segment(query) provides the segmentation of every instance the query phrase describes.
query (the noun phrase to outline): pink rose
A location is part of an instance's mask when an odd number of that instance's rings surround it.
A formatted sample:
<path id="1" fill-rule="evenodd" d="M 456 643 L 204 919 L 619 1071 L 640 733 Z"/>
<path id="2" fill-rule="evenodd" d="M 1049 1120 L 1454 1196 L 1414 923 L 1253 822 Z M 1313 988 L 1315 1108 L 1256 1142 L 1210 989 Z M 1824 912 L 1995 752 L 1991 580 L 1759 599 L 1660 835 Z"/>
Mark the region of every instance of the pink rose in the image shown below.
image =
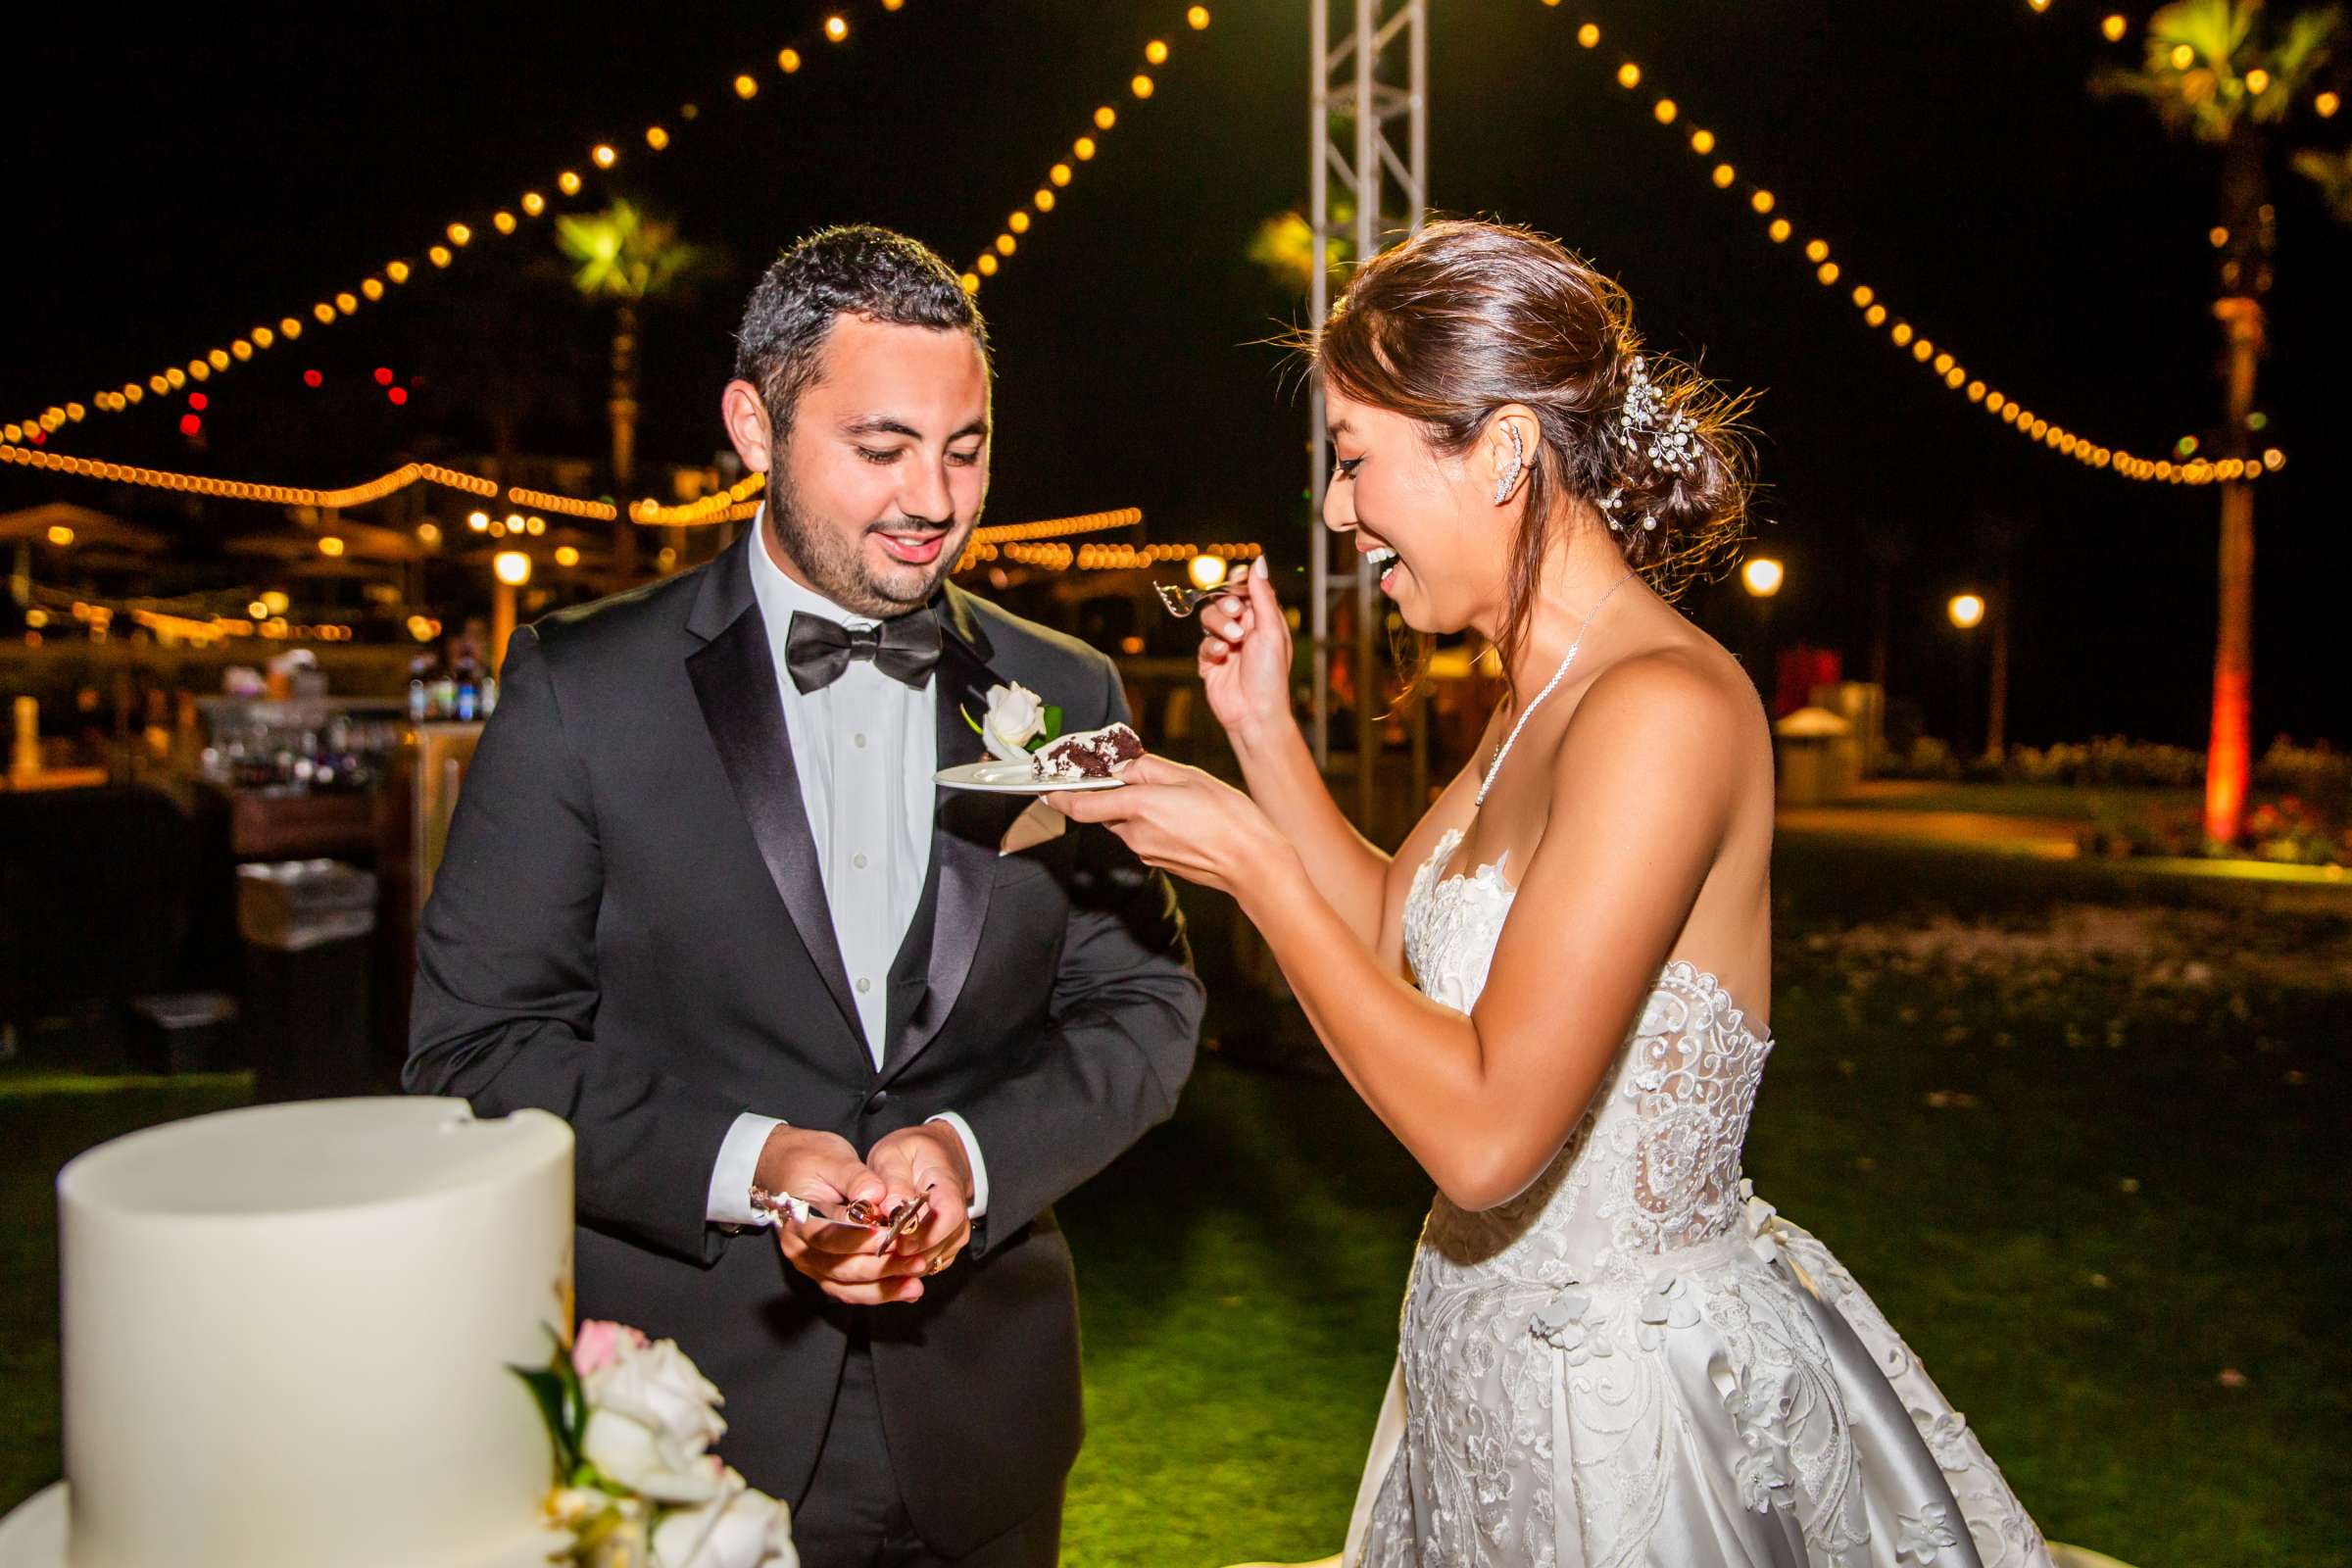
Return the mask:
<path id="1" fill-rule="evenodd" d="M 609 1320 L 586 1320 L 579 1325 L 575 1337 L 573 1362 L 576 1373 L 585 1378 L 611 1364 L 617 1358 L 624 1343 L 632 1349 L 644 1349 L 649 1343 L 646 1336 L 636 1329 Z"/>

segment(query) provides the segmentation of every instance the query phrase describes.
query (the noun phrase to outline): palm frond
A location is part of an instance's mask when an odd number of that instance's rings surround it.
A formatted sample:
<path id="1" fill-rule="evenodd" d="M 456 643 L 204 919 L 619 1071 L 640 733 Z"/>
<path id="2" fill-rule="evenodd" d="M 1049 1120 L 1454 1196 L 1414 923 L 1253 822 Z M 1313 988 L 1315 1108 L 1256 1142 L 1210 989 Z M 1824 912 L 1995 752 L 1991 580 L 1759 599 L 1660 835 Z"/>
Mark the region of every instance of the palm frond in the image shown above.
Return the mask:
<path id="1" fill-rule="evenodd" d="M 2175 0 L 2152 15 L 2146 31 L 2150 67 L 2167 64 L 2174 48 L 2184 43 L 2194 50 L 2199 63 L 2234 74 L 2238 53 L 2252 32 L 2261 0 Z"/>
<path id="2" fill-rule="evenodd" d="M 2352 225 L 2352 150 L 2332 151 L 2313 148 L 2297 151 L 2292 158 L 2292 167 L 2318 185 L 2331 213 L 2339 221 Z"/>

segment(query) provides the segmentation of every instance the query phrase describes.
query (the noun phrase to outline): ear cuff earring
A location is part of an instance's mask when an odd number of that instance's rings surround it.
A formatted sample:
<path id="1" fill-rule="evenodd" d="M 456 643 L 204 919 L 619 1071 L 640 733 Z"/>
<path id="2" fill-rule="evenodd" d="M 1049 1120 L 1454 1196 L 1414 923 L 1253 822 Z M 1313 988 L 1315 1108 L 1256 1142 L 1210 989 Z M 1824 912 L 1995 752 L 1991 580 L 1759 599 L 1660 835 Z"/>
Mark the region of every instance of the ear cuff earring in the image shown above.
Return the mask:
<path id="1" fill-rule="evenodd" d="M 1526 455 L 1523 441 L 1514 425 L 1506 423 L 1504 428 L 1513 448 L 1513 457 L 1509 468 L 1498 478 L 1494 499 L 1496 506 L 1505 502 L 1517 484 L 1526 466 Z"/>

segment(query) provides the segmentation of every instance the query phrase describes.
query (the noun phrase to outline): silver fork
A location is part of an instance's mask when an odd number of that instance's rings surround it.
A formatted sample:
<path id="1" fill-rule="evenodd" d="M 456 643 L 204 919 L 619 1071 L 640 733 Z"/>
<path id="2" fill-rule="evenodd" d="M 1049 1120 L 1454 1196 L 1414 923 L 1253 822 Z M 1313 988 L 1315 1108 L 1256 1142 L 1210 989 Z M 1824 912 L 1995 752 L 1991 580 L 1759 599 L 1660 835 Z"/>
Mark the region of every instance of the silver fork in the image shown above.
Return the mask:
<path id="1" fill-rule="evenodd" d="M 1171 615 L 1177 618 L 1189 618 L 1208 600 L 1227 594 L 1241 595 L 1247 586 L 1237 574 L 1214 586 L 1203 588 L 1186 586 L 1182 587 L 1163 583 L 1153 585 L 1163 606 Z"/>

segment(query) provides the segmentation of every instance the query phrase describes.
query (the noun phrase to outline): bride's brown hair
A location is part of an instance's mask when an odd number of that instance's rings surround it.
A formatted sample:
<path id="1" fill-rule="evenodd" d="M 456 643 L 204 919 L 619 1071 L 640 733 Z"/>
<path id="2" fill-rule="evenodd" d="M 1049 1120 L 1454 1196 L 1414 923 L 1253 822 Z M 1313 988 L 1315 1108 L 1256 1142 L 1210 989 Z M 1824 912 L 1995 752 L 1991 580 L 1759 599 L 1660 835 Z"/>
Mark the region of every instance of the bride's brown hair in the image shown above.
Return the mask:
<path id="1" fill-rule="evenodd" d="M 1555 241 L 1526 228 L 1473 220 L 1441 220 L 1358 269 L 1328 318 L 1305 342 L 1315 369 L 1347 397 L 1413 418 L 1437 453 L 1456 457 L 1476 443 L 1498 409 L 1517 403 L 1536 413 L 1543 438 L 1529 458 L 1526 503 L 1511 552 L 1506 615 L 1496 644 L 1507 670 L 1525 637 L 1554 519 L 1576 515 L 1595 527 L 1613 514 L 1620 526 L 1611 534 L 1629 564 L 1668 597 L 1727 562 L 1742 535 L 1749 485 L 1747 446 L 1737 428 L 1747 399 L 1727 397 L 1689 368 L 1642 349 L 1626 291 Z M 1661 430 L 1679 415 L 1691 420 L 1687 460 L 1677 471 L 1648 458 L 1652 435 L 1620 425 L 1638 362 L 1655 391 L 1654 421 Z"/>

